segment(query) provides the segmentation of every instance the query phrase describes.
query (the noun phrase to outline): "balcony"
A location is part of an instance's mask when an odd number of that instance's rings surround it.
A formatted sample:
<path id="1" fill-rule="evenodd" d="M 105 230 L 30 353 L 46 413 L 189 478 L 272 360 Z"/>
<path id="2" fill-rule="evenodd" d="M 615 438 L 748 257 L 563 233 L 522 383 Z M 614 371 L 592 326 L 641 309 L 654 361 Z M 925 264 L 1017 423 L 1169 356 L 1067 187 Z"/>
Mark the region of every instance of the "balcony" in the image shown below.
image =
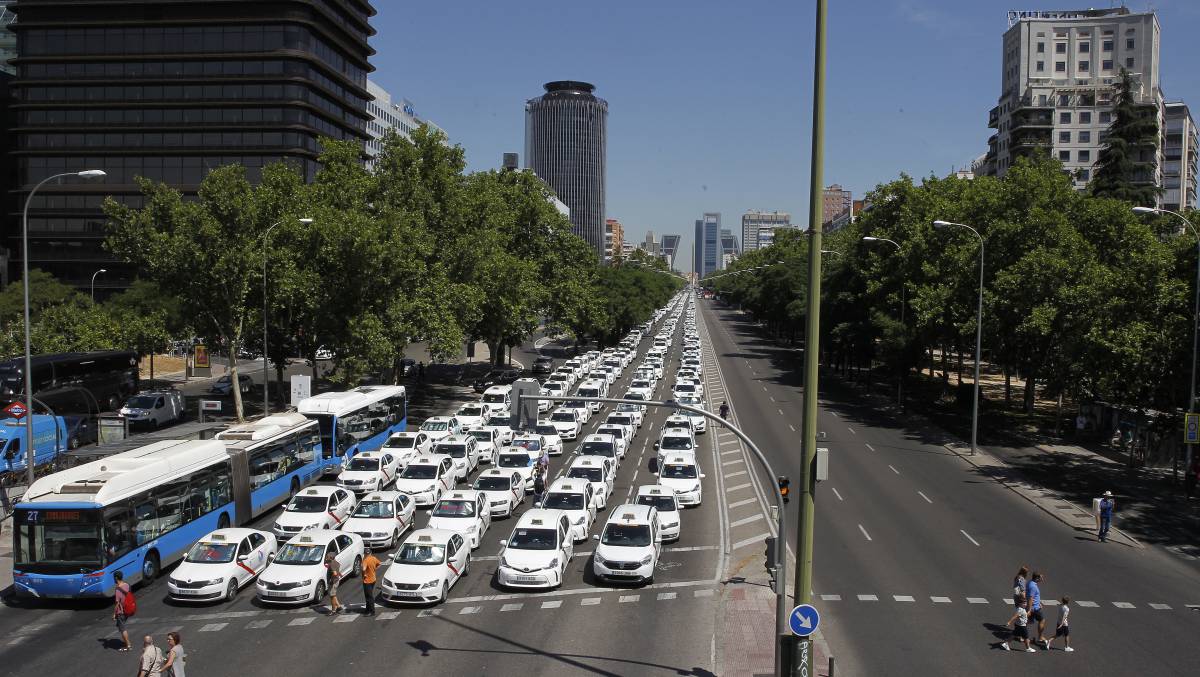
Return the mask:
<path id="1" fill-rule="evenodd" d="M 988 127 L 990 128 L 997 129 L 999 124 L 999 106 L 997 106 L 992 108 L 989 112 Z"/>

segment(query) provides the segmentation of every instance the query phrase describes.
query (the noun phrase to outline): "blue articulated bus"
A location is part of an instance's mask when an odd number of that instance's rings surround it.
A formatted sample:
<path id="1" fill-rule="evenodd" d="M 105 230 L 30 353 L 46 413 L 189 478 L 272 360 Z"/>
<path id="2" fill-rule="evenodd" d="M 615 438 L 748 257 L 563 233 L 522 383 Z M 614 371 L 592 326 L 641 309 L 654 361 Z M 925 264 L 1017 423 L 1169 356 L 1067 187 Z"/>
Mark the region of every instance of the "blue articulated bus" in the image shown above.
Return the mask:
<path id="1" fill-rule="evenodd" d="M 128 582 L 154 580 L 164 567 L 178 561 L 200 537 L 218 528 L 244 524 L 274 507 L 321 475 L 323 457 L 318 424 L 297 413 L 272 415 L 219 433 L 215 440 L 164 440 L 37 479 L 14 509 L 14 589 L 19 596 L 39 598 L 111 597 L 115 584 L 113 572 L 120 570 Z"/>
<path id="2" fill-rule="evenodd" d="M 392 433 L 405 431 L 407 427 L 407 409 L 406 392 L 404 386 L 363 386 L 350 391 L 328 392 L 301 400 L 297 405 L 298 412 L 320 424 L 325 472 L 336 473 L 344 461 L 362 451 L 377 451 Z"/>

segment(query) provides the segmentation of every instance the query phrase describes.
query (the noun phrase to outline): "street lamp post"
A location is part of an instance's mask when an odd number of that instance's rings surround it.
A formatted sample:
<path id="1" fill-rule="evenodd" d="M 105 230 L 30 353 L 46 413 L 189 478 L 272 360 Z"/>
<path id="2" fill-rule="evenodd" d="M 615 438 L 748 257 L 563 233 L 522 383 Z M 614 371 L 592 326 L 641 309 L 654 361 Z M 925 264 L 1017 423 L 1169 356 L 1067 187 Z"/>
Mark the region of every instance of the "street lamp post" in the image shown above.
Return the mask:
<path id="1" fill-rule="evenodd" d="M 977 308 L 977 324 L 974 373 L 974 386 L 970 451 L 973 456 L 977 450 L 977 439 L 979 411 L 981 346 L 982 312 L 985 241 L 975 228 L 967 225 L 940 220 L 936 220 L 932 224 L 938 228 L 956 227 L 968 230 L 978 238 L 980 245 L 979 276 L 979 288 Z"/>
<path id="2" fill-rule="evenodd" d="M 263 370 L 264 376 L 263 391 L 264 405 L 263 416 L 269 415 L 269 362 L 268 339 L 268 319 L 267 274 L 267 249 L 269 233 L 275 228 L 288 220 L 284 219 L 270 225 L 263 235 L 263 351 Z M 314 222 L 312 218 L 305 217 L 297 219 L 300 224 L 308 225 Z M 238 388 L 238 383 L 233 385 Z"/>
<path id="3" fill-rule="evenodd" d="M 77 172 L 68 172 L 52 175 L 39 182 L 29 193 L 24 204 L 22 238 L 24 326 L 24 375 L 26 402 L 26 413 L 25 418 L 26 430 L 27 478 L 31 485 L 35 479 L 34 461 L 33 404 L 31 352 L 30 301 L 29 274 L 28 220 L 28 212 L 34 194 L 45 184 L 52 180 L 71 176 L 75 176 L 86 179 L 103 177 L 107 174 L 102 170 L 85 170 Z"/>
<path id="4" fill-rule="evenodd" d="M 905 315 L 906 307 L 906 284 L 902 278 L 901 285 L 901 296 L 900 319 L 902 331 L 906 329 Z M 896 241 L 889 239 L 870 236 L 864 236 L 862 240 L 868 242 L 881 242 L 890 244 L 895 247 L 896 251 L 900 251 L 900 246 Z M 904 372 L 902 372 L 899 379 L 898 388 L 898 404 L 902 410 L 904 405 L 903 396 L 903 390 Z"/>
<path id="5" fill-rule="evenodd" d="M 96 277 L 100 274 L 109 272 L 103 268 L 96 271 L 93 275 L 91 279 L 91 299 L 94 305 L 95 300 L 94 293 L 95 283 Z"/>
<path id="6" fill-rule="evenodd" d="M 1200 339 L 1200 234 L 1188 218 L 1177 212 L 1161 208 L 1145 207 L 1133 207 L 1134 213 L 1142 215 L 1163 213 L 1175 216 L 1184 222 L 1197 241 L 1197 274 L 1194 297 L 1193 334 L 1193 343 L 1189 398 L 1187 412 L 1195 413 L 1197 368 L 1197 352 Z M 1185 468 L 1190 468 L 1192 453 L 1192 446 L 1188 444 L 1185 462 Z M 1177 481 L 1178 466 L 1177 461 L 1172 471 Z"/>

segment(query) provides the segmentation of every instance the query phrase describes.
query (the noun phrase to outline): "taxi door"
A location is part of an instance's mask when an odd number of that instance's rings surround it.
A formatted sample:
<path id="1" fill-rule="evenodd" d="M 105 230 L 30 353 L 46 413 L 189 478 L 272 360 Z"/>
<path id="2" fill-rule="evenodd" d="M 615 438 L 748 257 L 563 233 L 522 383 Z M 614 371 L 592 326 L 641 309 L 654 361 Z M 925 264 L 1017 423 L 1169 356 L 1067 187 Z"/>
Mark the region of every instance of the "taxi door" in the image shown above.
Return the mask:
<path id="1" fill-rule="evenodd" d="M 476 498 L 476 513 L 481 521 L 480 532 L 480 544 L 482 541 L 483 536 L 491 525 L 492 519 L 489 503 L 486 494 L 480 492 Z"/>
<path id="2" fill-rule="evenodd" d="M 415 510 L 415 504 L 410 496 L 405 494 L 401 494 L 394 499 L 394 505 L 393 509 L 395 517 L 399 527 L 399 532 L 402 534 L 412 526 Z"/>
<path id="3" fill-rule="evenodd" d="M 399 459 L 390 453 L 384 453 L 381 459 L 380 471 L 382 475 L 382 481 L 378 487 L 381 489 L 391 484 L 395 479 L 397 473 L 396 469 Z"/>
<path id="4" fill-rule="evenodd" d="M 565 572 L 574 553 L 574 542 L 570 532 L 570 524 L 568 518 L 564 516 L 560 518 L 558 532 L 558 536 L 564 558 L 564 564 L 563 568 Z"/>
<path id="5" fill-rule="evenodd" d="M 524 484 L 519 473 L 511 473 L 509 494 L 511 495 L 510 516 L 515 512 L 516 508 L 524 502 L 525 496 Z"/>

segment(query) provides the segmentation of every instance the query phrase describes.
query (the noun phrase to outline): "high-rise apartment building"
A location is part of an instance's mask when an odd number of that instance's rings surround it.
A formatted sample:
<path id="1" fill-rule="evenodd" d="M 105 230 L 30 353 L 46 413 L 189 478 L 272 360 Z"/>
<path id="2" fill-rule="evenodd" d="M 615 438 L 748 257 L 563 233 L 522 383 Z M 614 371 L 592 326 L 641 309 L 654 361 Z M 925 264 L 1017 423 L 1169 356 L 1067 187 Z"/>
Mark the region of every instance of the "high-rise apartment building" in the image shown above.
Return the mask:
<path id="1" fill-rule="evenodd" d="M 792 227 L 790 213 L 782 212 L 771 212 L 751 210 L 742 215 L 741 245 L 743 250 L 748 252 L 756 250 L 765 246 L 760 239 L 763 231 L 772 231 L 777 228 L 785 228 Z"/>
<path id="2" fill-rule="evenodd" d="M 845 190 L 838 184 L 833 184 L 823 190 L 822 217 L 822 225 L 826 225 L 847 215 L 851 212 L 853 201 L 851 191 Z"/>
<path id="3" fill-rule="evenodd" d="M 368 138 L 366 142 L 367 166 L 373 169 L 377 157 L 382 151 L 382 141 L 388 130 L 394 130 L 403 138 L 411 138 L 411 133 L 422 124 L 439 129 L 436 124 L 417 116 L 413 104 L 407 99 L 394 100 L 392 95 L 372 80 L 367 80 L 367 90 L 372 98 L 368 101 L 367 108 L 370 118 L 367 124 Z"/>
<path id="4" fill-rule="evenodd" d="M 1165 103 L 1165 129 L 1163 149 L 1164 161 L 1164 192 L 1162 196 L 1163 206 L 1167 209 L 1178 211 L 1197 208 L 1197 185 L 1198 153 L 1200 153 L 1200 141 L 1196 124 L 1187 105 L 1181 102 Z"/>
<path id="5" fill-rule="evenodd" d="M 1019 157 L 1043 148 L 1062 163 L 1082 191 L 1090 180 L 1111 124 L 1114 92 L 1124 70 L 1130 73 L 1134 81 L 1133 95 L 1137 104 L 1151 108 L 1163 130 L 1163 98 L 1159 77 L 1160 26 L 1154 12 L 1132 12 L 1124 7 L 1108 9 L 1009 12 L 1009 26 L 1002 39 L 1002 86 L 997 105 L 989 113 L 989 127 L 997 130 L 988 141 L 988 154 L 975 168 L 985 175 L 1003 176 Z M 1141 179 L 1162 187 L 1162 146 L 1157 149 L 1143 149 L 1140 161 L 1151 163 L 1152 169 Z"/>
<path id="6" fill-rule="evenodd" d="M 703 277 L 721 269 L 722 260 L 721 241 L 721 213 L 704 213 L 703 218 L 695 222 L 695 244 L 694 271 L 698 273 Z"/>
<path id="7" fill-rule="evenodd" d="M 608 110 L 607 102 L 593 94 L 595 87 L 589 83 L 573 81 L 555 81 L 544 84 L 545 95 L 526 101 L 526 167 L 531 169 L 554 190 L 557 195 L 569 208 L 574 232 L 595 247 L 598 258 L 603 259 L 605 246 L 606 125 Z"/>
<path id="8" fill-rule="evenodd" d="M 17 13 L 17 74 L 13 84 L 16 187 L 12 205 L 20 205 L 35 183 L 59 173 L 99 168 L 108 174 L 101 184 L 71 179 L 44 185 L 32 200 L 29 221 L 29 267 L 42 269 L 77 287 L 85 287 L 96 269 L 108 269 L 97 284 L 116 288 L 129 283 L 133 272 L 102 249 L 106 219 L 100 207 L 106 195 L 135 208 L 144 204 L 135 176 L 163 182 L 192 196 L 209 170 L 222 165 L 240 163 L 255 182 L 265 164 L 288 161 L 308 179 L 315 177 L 321 135 L 363 143 L 367 137 L 367 89 L 370 19 L 376 12 L 368 0 L 300 0 L 142 3 L 125 0 L 22 0 L 7 7 Z M 5 246 L 15 254 L 14 268 L 20 270 L 20 231 L 5 233 Z"/>
<path id="9" fill-rule="evenodd" d="M 604 257 L 603 261 L 606 263 L 612 263 L 614 259 L 618 259 L 622 257 L 622 244 L 624 241 L 624 230 L 622 224 L 616 219 L 607 219 L 605 222 L 605 244 Z"/>

